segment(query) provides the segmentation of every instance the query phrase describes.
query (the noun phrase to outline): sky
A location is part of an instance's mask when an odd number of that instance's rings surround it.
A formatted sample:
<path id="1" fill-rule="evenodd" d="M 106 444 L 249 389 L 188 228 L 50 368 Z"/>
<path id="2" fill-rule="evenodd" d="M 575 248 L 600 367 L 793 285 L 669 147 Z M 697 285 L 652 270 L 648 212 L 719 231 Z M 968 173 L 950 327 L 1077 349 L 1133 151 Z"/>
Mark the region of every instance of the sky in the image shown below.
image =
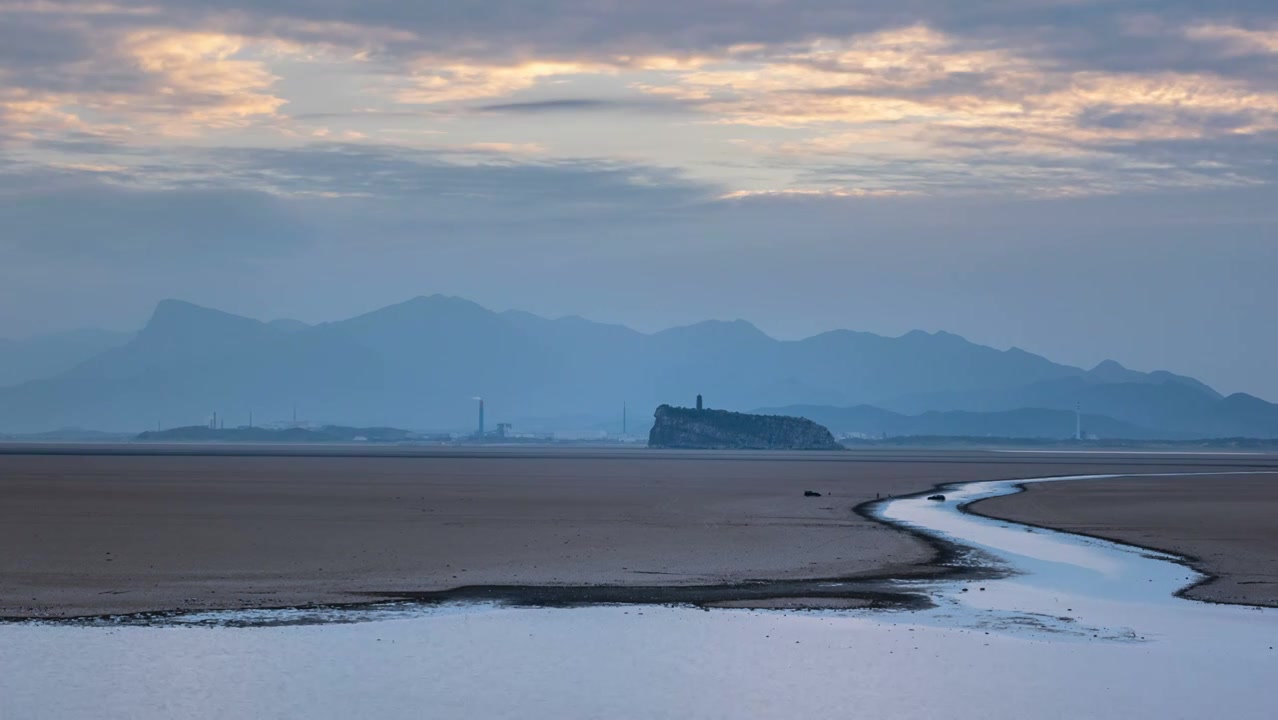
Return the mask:
<path id="1" fill-rule="evenodd" d="M 707 319 L 747 318 L 775 337 L 796 338 L 840 327 L 897 335 L 912 329 L 947 330 L 999 348 L 1015 346 L 1085 367 L 1111 357 L 1133 368 L 1191 373 L 1225 392 L 1244 391 L 1278 401 L 1278 282 L 1278 2 L 1253 0 L 490 0 L 484 3 L 371 0 L 0 0 L 0 338 L 85 327 L 137 329 L 160 298 L 174 297 L 260 318 L 339 319 L 422 294 L 453 293 L 496 309 L 518 308 L 552 316 L 573 314 L 650 330 Z"/>

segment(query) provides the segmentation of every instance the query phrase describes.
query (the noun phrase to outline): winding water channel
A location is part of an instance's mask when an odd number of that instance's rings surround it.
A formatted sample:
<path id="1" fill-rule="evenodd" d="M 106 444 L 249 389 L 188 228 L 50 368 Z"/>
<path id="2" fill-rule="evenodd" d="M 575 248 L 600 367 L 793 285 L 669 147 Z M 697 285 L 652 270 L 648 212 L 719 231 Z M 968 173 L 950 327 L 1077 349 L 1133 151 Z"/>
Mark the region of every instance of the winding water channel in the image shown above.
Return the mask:
<path id="1" fill-rule="evenodd" d="M 160 626 L 0 624 L 0 718 L 537 717 L 588 718 L 776 717 L 1113 718 L 1272 718 L 1278 703 L 1278 610 L 1204 604 L 1175 597 L 1176 591 L 1200 578 L 1172 557 L 1112 543 L 978 517 L 959 510 L 963 503 L 1016 491 L 1017 481 L 970 483 L 945 490 L 944 503 L 918 498 L 894 500 L 877 509 L 878 516 L 968 548 L 966 562 L 996 565 L 1010 572 L 1000 579 L 902 583 L 933 598 L 937 607 L 922 611 L 785 612 L 630 606 L 542 609 L 476 605 L 423 608 L 395 606 L 356 612 L 334 610 L 328 624 L 280 625 L 289 610 L 248 614 L 264 621 L 261 627 L 206 626 L 217 614 L 176 619 Z M 242 623 L 245 613 L 222 616 Z"/>

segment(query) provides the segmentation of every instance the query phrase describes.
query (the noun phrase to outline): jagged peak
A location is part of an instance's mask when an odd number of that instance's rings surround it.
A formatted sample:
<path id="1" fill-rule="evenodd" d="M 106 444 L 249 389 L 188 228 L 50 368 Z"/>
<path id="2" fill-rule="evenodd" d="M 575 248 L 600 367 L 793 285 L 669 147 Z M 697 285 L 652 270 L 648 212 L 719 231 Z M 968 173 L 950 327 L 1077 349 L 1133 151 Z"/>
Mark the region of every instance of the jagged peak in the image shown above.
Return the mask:
<path id="1" fill-rule="evenodd" d="M 342 324 L 360 324 L 377 319 L 450 316 L 469 317 L 488 316 L 497 317 L 496 313 L 472 301 L 463 298 L 438 294 L 432 295 L 420 295 L 407 300 L 371 311 L 342 322 Z"/>
<path id="2" fill-rule="evenodd" d="M 818 333 L 802 339 L 796 342 L 819 345 L 827 343 L 852 342 L 875 342 L 885 340 L 884 336 L 869 332 L 846 329 L 836 329 Z"/>
<path id="3" fill-rule="evenodd" d="M 135 341 L 147 346 L 202 347 L 208 345 L 226 345 L 230 343 L 249 342 L 253 338 L 284 333 L 257 320 L 194 304 L 186 301 L 169 299 L 158 303 L 148 323 L 135 337 Z"/>
<path id="4" fill-rule="evenodd" d="M 480 309 L 486 312 L 491 312 L 477 303 L 464 298 L 436 293 L 431 295 L 419 295 L 398 305 L 398 307 L 415 307 L 434 308 L 438 307 L 455 308 Z"/>
<path id="5" fill-rule="evenodd" d="M 146 327 L 149 330 L 171 326 L 185 326 L 195 323 L 206 323 L 211 322 L 262 325 L 259 321 L 253 319 L 198 305 L 187 301 L 175 299 L 166 299 L 158 302 Z"/>
<path id="6" fill-rule="evenodd" d="M 1129 369 L 1113 359 L 1107 359 L 1102 361 L 1092 368 L 1091 372 L 1120 371 L 1125 371 Z"/>
<path id="7" fill-rule="evenodd" d="M 1273 406 L 1273 404 L 1253 395 L 1247 393 L 1239 392 L 1227 396 L 1222 401 L 1234 405 L 1247 405 L 1259 407 L 1266 406 Z"/>
<path id="8" fill-rule="evenodd" d="M 656 335 L 680 335 L 714 333 L 719 334 L 732 334 L 740 336 L 750 336 L 765 339 L 771 338 L 753 324 L 743 319 L 737 319 L 732 321 L 718 320 L 707 320 L 689 325 L 676 327 L 661 331 Z"/>
<path id="9" fill-rule="evenodd" d="M 914 329 L 898 337 L 897 339 L 904 340 L 918 340 L 941 341 L 966 344 L 972 344 L 965 337 L 945 331 L 930 332 L 919 329 Z"/>
<path id="10" fill-rule="evenodd" d="M 608 333 L 608 337 L 633 336 L 638 337 L 645 334 L 621 324 L 600 322 L 577 315 L 568 315 L 551 318 L 522 310 L 507 310 L 499 313 L 500 317 L 521 328 L 555 329 L 574 333 L 581 332 L 589 333 L 593 332 Z M 591 337 L 586 334 L 581 337 Z"/>
<path id="11" fill-rule="evenodd" d="M 156 306 L 153 312 L 153 317 L 168 314 L 188 312 L 219 312 L 206 307 L 184 300 L 173 298 L 167 298 L 159 301 Z"/>

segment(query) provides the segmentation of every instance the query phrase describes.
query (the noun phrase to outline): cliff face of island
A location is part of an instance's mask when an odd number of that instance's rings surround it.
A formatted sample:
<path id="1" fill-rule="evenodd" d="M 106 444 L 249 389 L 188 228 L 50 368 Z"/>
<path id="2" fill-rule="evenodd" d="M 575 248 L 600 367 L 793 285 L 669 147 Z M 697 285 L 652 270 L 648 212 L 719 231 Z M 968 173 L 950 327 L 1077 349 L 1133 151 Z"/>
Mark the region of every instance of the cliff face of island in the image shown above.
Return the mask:
<path id="1" fill-rule="evenodd" d="M 746 414 L 719 410 L 680 408 L 663 405 L 656 409 L 655 422 L 649 437 L 649 447 L 675 449 L 806 450 L 840 450 L 844 447 L 836 441 L 828 429 L 809 420 L 795 417 Z"/>

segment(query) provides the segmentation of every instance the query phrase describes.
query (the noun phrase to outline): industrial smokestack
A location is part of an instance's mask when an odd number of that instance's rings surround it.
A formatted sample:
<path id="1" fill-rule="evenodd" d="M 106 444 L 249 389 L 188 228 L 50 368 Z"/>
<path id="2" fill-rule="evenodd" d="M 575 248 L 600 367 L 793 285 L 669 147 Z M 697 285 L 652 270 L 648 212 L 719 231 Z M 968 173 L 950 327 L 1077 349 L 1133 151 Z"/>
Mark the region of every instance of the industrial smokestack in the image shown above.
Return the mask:
<path id="1" fill-rule="evenodd" d="M 484 402 L 483 398 L 478 396 L 473 398 L 479 402 L 478 411 L 478 430 L 477 437 L 483 439 L 485 433 Z"/>

